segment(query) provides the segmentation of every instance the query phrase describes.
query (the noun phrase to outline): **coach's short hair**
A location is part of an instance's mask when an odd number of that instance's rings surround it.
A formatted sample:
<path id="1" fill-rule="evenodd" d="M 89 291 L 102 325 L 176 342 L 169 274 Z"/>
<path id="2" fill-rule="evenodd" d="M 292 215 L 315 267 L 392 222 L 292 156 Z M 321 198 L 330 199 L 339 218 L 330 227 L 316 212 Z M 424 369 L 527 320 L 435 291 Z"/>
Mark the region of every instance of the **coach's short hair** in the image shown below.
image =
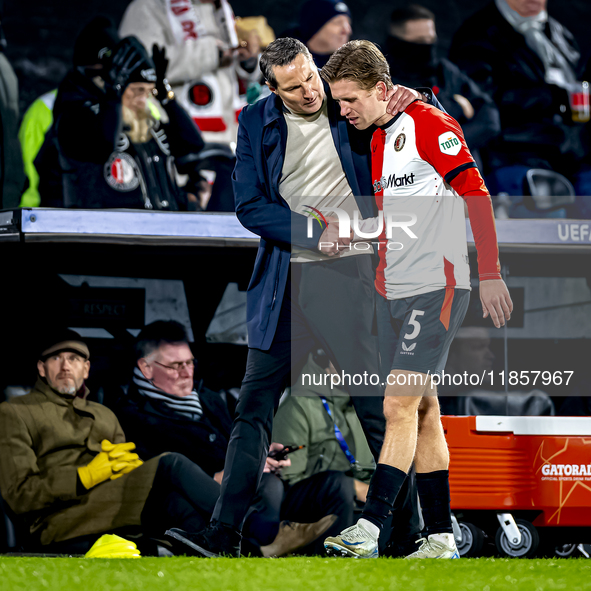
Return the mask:
<path id="1" fill-rule="evenodd" d="M 354 40 L 347 43 L 338 49 L 330 58 L 321 71 L 321 75 L 328 83 L 343 80 L 351 80 L 357 82 L 360 87 L 365 90 L 372 90 L 380 80 L 385 83 L 389 90 L 393 87 L 388 63 L 382 53 L 375 44 L 366 40 Z"/>
<path id="2" fill-rule="evenodd" d="M 300 41 L 296 39 L 288 37 L 283 37 L 276 40 L 269 44 L 262 53 L 259 66 L 262 74 L 271 87 L 277 88 L 277 81 L 273 71 L 273 67 L 281 67 L 289 64 L 293 62 L 299 54 L 303 54 L 309 61 L 313 62 L 312 57 L 307 47 Z"/>
<path id="3" fill-rule="evenodd" d="M 144 328 L 137 337 L 134 348 L 135 352 L 136 360 L 148 357 L 163 345 L 168 344 L 188 343 L 188 337 L 185 328 L 179 322 L 158 320 L 144 327 Z"/>

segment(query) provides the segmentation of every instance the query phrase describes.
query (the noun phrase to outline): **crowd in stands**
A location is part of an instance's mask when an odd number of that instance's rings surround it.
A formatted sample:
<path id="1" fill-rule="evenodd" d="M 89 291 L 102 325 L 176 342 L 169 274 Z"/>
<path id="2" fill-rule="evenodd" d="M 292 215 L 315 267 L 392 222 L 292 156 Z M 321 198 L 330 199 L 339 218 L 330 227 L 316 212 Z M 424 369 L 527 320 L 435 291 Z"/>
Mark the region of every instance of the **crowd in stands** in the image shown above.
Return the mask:
<path id="1" fill-rule="evenodd" d="M 51 331 L 38 347 L 38 379 L 30 392 L 0 404 L 0 491 L 20 535 L 19 545 L 27 552 L 86 552 L 101 534 L 114 532 L 136 537 L 144 552 L 156 552 L 156 547 L 171 548 L 163 536 L 167 529 L 199 530 L 210 518 L 219 494 L 232 420 L 224 397 L 194 382 L 194 360 L 184 327 L 175 321 L 155 321 L 140 333 L 135 344 L 136 362 L 127 392 L 113 402 L 112 409 L 91 400 L 85 382 L 89 375 L 91 352 L 78 333 L 67 329 Z M 314 473 L 293 489 L 291 502 L 284 504 L 284 483 L 278 476 L 283 468 L 290 466 L 290 459 L 270 457 L 244 525 L 243 554 L 257 556 L 279 556 L 296 551 L 316 552 L 312 544 L 322 533 L 335 531 L 351 518 L 354 496 L 344 477 L 342 464 L 327 478 L 314 479 Z M 315 514 L 310 521 L 309 502 L 315 498 Z M 284 446 L 274 442 L 270 451 L 280 452 Z"/>
<path id="2" fill-rule="evenodd" d="M 118 394 L 99 403 L 87 386 L 93 352 L 79 334 L 70 329 L 48 328 L 36 340 L 37 380 L 33 386 L 0 402 L 0 506 L 16 528 L 16 549 L 28 553 L 85 553 L 102 534 L 115 533 L 135 541 L 143 554 L 160 555 L 185 551 L 174 543 L 174 530 L 197 531 L 210 521 L 219 497 L 232 423 L 233 401 L 228 393 L 209 390 L 195 370 L 197 364 L 184 327 L 176 321 L 158 320 L 144 327 L 135 340 L 128 381 Z M 329 385 L 335 368 L 321 349 L 312 352 L 300 375 L 280 402 L 273 428 L 273 441 L 261 481 L 246 517 L 242 533 L 242 554 L 262 557 L 323 554 L 323 538 L 353 524 L 366 499 L 369 483 L 376 464 L 347 390 Z M 484 384 L 474 388 L 440 387 L 442 413 L 449 414 L 555 415 L 553 402 L 543 391 L 514 392 L 508 397 Z M 446 368 L 447 373 L 490 372 L 495 359 L 486 328 L 463 328 L 453 345 Z M 409 508 L 395 508 L 380 543 L 380 555 L 402 556 L 412 548 L 422 528 L 417 499 Z M 589 409 L 578 408 L 588 397 L 571 396 L 565 400 L 559 414 L 589 414 Z M 296 451 L 286 456 L 276 455 L 289 446 Z"/>
<path id="3" fill-rule="evenodd" d="M 276 37 L 263 16 L 235 19 L 227 0 L 132 0 L 117 30 L 108 17 L 98 16 L 87 22 L 75 40 L 72 67 L 58 87 L 35 100 L 19 123 L 17 79 L 0 47 L 1 207 L 123 208 L 174 211 L 235 211 L 231 180 L 240 109 L 270 94 L 259 69 L 260 52 Z M 37 380 L 29 392 L 0 403 L 0 493 L 7 513 L 17 529 L 19 547 L 28 552 L 86 552 L 102 533 L 120 532 L 137 540 L 144 553 L 176 552 L 174 530 L 200 531 L 215 515 L 232 427 L 232 404 L 225 394 L 208 389 L 196 374 L 193 354 L 184 327 L 175 321 L 157 321 L 143 328 L 135 343 L 135 363 L 121 395 L 99 405 L 86 387 L 93 353 L 79 334 L 64 328 L 51 333 L 38 345 Z M 430 90 L 460 124 L 491 189 L 499 217 L 591 217 L 591 190 L 589 88 L 591 65 L 584 63 L 572 34 L 546 13 L 546 0 L 494 0 L 463 23 L 455 34 L 448 59 L 438 49 L 435 14 L 418 4 L 391 13 L 384 47 L 394 82 L 413 88 Z M 299 380 L 277 410 L 270 454 L 243 527 L 242 554 L 261 557 L 322 553 L 324 537 L 336 534 L 355 522 L 354 514 L 363 506 L 375 461 L 348 393 Z M 347 3 L 336 0 L 310 0 L 302 4 L 298 23 L 284 33 L 306 43 L 319 69 L 355 32 Z M 542 390 L 500 399 L 485 387 L 474 391 L 442 390 L 444 412 L 460 414 L 555 414 L 553 402 Z M 447 372 L 488 373 L 494 359 L 486 332 L 465 330 L 451 348 Z M 411 513 L 394 510 L 380 552 L 397 557 L 406 554 L 421 530 L 417 500 Z M 326 356 L 319 350 L 311 355 L 302 373 L 319 376 L 336 371 Z M 574 396 L 564 407 L 564 414 L 590 414 Z M 287 447 L 299 447 L 290 456 L 280 453 Z"/>
<path id="4" fill-rule="evenodd" d="M 39 97 L 25 113 L 19 126 L 17 79 L 0 48 L 2 140 L 2 207 L 132 208 L 177 211 L 235 211 L 231 182 L 239 112 L 244 106 L 270 94 L 259 69 L 260 52 L 276 37 L 264 16 L 235 18 L 227 0 L 132 0 L 117 29 L 107 17 L 95 17 L 77 34 L 71 70 L 57 88 Z M 393 82 L 416 88 L 429 87 L 446 110 L 458 120 L 493 196 L 498 217 L 591 217 L 591 191 L 589 87 L 590 69 L 570 32 L 546 12 L 546 0 L 493 0 L 462 23 L 453 38 L 449 57 L 443 56 L 438 43 L 435 14 L 416 3 L 393 11 L 382 35 Z M 355 27 L 347 3 L 336 0 L 309 0 L 300 6 L 298 22 L 280 34 L 301 39 L 307 46 L 320 69 L 333 52 L 353 36 Z"/>
<path id="5" fill-rule="evenodd" d="M 16 527 L 18 548 L 26 552 L 85 553 L 103 533 L 118 533 L 135 540 L 143 553 L 156 554 L 174 551 L 174 538 L 164 536 L 166 530 L 199 530 L 211 517 L 220 491 L 232 421 L 226 397 L 208 389 L 194 376 L 195 362 L 184 327 L 175 321 L 157 321 L 145 327 L 135 340 L 135 365 L 120 396 L 108 402 L 110 408 L 95 401 L 86 384 L 90 372 L 91 350 L 78 333 L 68 329 L 53 329 L 39 339 L 36 383 L 27 394 L 11 397 L 0 405 L 0 491 L 7 513 Z M 352 523 L 355 510 L 363 504 L 375 463 L 347 392 L 301 387 L 281 406 L 263 476 L 243 527 L 242 554 L 269 557 L 292 553 L 321 554 L 323 534 L 335 534 Z M 394 515 L 402 524 L 385 540 L 391 553 L 402 554 L 421 529 L 417 512 L 412 515 Z M 326 356 L 320 351 L 311 357 L 304 371 L 321 375 L 330 369 Z M 291 457 L 272 456 L 290 444 L 298 448 Z M 343 436 L 337 441 L 335 429 Z"/>

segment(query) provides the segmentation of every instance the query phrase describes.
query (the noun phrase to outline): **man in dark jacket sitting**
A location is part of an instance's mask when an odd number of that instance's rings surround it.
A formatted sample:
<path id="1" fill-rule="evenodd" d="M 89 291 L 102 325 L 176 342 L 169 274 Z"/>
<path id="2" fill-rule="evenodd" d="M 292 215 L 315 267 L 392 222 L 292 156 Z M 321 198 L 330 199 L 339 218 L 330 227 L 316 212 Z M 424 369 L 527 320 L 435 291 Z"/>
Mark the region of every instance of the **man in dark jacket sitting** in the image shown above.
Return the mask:
<path id="1" fill-rule="evenodd" d="M 202 381 L 194 384 L 194 360 L 184 327 L 176 321 L 157 321 L 145 327 L 138 337 L 135 347 L 137 363 L 127 395 L 120 400 L 115 408 L 118 417 L 128 436 L 133 439 L 142 458 L 148 459 L 165 452 L 182 452 L 217 482 L 221 483 L 232 421 L 225 403 L 220 394 L 204 387 Z M 283 484 L 277 476 L 282 467 L 290 465 L 290 459 L 278 461 L 269 457 L 266 461 L 263 477 L 256 496 L 245 519 L 245 537 L 251 541 L 246 544 L 247 553 L 266 556 L 285 554 L 309 543 L 326 531 L 333 521 L 332 515 L 310 524 L 280 524 L 280 511 L 283 498 Z M 271 450 L 284 448 L 282 444 L 273 444 Z"/>
<path id="2" fill-rule="evenodd" d="M 85 552 L 101 534 L 133 529 L 158 538 L 169 526 L 200 527 L 208 521 L 219 493 L 219 486 L 185 456 L 175 453 L 154 456 L 143 463 L 134 451 L 135 445 L 124 434 L 119 422 L 111 410 L 87 399 L 89 391 L 85 384 L 90 369 L 89 348 L 73 330 L 53 331 L 39 351 L 38 380 L 30 393 L 0 404 L 0 493 L 29 534 L 24 543 L 26 549 L 59 552 Z"/>
<path id="3" fill-rule="evenodd" d="M 227 406 L 219 393 L 205 388 L 202 380 L 194 383 L 194 360 L 184 327 L 175 321 L 156 321 L 145 328 L 140 334 L 135 345 L 136 361 L 132 381 L 125 397 L 121 398 L 115 408 L 117 416 L 129 437 L 136 442 L 138 452 L 142 458 L 148 459 L 165 451 L 182 452 L 212 477 L 223 470 L 232 421 Z"/>

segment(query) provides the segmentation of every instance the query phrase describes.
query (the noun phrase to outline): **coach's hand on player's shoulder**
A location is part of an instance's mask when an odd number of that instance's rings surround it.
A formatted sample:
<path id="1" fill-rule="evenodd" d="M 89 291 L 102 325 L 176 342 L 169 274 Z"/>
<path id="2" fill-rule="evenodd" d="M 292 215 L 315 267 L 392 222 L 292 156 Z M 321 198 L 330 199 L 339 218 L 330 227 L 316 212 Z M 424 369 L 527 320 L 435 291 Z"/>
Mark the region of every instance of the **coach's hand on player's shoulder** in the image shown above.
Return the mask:
<path id="1" fill-rule="evenodd" d="M 348 236 L 340 237 L 340 228 L 338 220 L 335 218 L 327 218 L 328 224 L 321 236 L 318 243 L 318 250 L 323 253 L 329 256 L 339 256 L 343 249 L 348 249 L 354 235 L 352 228 L 349 228 Z"/>
<path id="2" fill-rule="evenodd" d="M 487 318 L 489 314 L 496 328 L 500 328 L 510 319 L 513 308 L 513 304 L 507 287 L 505 283 L 502 279 L 496 279 L 494 280 L 486 280 L 480 282 L 480 297 L 483 309 L 483 318 Z"/>
<path id="3" fill-rule="evenodd" d="M 390 99 L 386 109 L 389 114 L 394 115 L 404 111 L 410 104 L 416 100 L 424 100 L 423 95 L 417 91 L 400 85 L 394 85 L 393 89 L 388 92 L 386 99 Z"/>

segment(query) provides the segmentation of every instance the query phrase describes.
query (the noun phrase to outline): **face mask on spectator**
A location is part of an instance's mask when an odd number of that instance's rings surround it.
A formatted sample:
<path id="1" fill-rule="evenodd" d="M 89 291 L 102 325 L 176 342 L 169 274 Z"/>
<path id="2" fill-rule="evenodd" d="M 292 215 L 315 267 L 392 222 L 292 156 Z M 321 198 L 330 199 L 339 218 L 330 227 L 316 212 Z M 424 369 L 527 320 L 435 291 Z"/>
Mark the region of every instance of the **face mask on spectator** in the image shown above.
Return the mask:
<path id="1" fill-rule="evenodd" d="M 389 36 L 387 40 L 387 52 L 392 68 L 392 78 L 396 80 L 396 66 L 400 67 L 404 72 L 416 70 L 422 73 L 424 73 L 435 68 L 438 62 L 437 49 L 436 44 L 415 43 L 403 40 L 395 36 Z"/>

